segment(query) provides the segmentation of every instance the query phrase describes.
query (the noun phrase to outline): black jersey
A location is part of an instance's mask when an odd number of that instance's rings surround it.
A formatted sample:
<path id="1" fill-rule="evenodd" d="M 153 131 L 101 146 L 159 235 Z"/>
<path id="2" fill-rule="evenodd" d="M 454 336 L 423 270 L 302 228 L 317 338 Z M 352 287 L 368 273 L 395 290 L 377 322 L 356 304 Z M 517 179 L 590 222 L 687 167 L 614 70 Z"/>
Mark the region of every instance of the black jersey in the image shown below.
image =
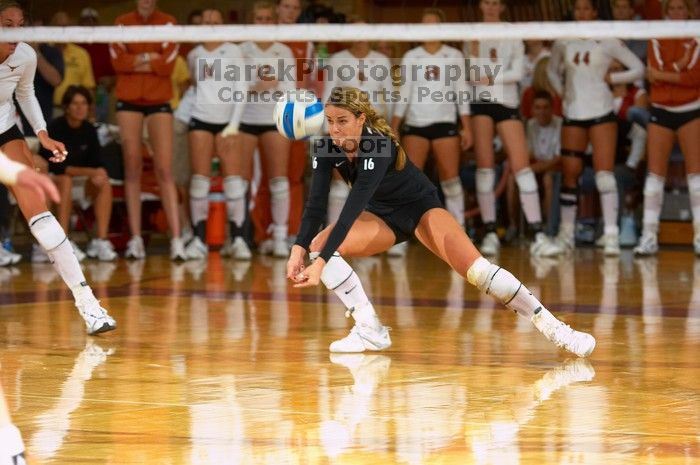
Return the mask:
<path id="1" fill-rule="evenodd" d="M 351 227 L 362 211 L 369 207 L 374 211 L 386 213 L 435 194 L 436 188 L 432 183 L 408 158 L 403 169 L 396 170 L 397 148 L 390 138 L 378 135 L 370 129 L 364 128 L 359 146 L 358 155 L 354 160 L 350 160 L 343 151 L 333 144 L 329 138 L 318 139 L 313 142 L 313 177 L 296 244 L 308 249 L 310 242 L 317 233 L 326 216 L 327 202 L 333 168 L 337 169 L 345 181 L 351 185 L 351 189 L 337 222 L 331 232 L 320 256 L 327 261 L 342 243 Z"/>

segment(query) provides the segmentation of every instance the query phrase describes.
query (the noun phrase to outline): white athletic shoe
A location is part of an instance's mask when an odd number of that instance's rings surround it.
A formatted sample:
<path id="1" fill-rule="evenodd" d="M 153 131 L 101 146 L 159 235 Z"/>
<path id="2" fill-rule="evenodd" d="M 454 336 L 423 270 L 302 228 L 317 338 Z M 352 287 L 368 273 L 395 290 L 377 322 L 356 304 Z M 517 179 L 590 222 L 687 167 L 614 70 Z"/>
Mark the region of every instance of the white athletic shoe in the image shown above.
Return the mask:
<path id="1" fill-rule="evenodd" d="M 331 354 L 329 356 L 331 363 L 346 367 L 351 373 L 355 382 L 352 388 L 354 393 L 365 394 L 371 394 L 375 389 L 380 380 L 386 376 L 391 364 L 391 358 L 387 356 L 378 354 L 367 354 L 347 353 L 345 354 Z"/>
<path id="2" fill-rule="evenodd" d="M 47 254 L 45 250 L 38 244 L 34 243 L 32 246 L 31 261 L 33 263 L 49 263 L 50 259 Z"/>
<path id="3" fill-rule="evenodd" d="M 390 257 L 405 257 L 407 253 L 408 245 L 408 241 L 403 241 L 405 242 L 397 243 L 387 250 L 387 255 Z"/>
<path id="4" fill-rule="evenodd" d="M 360 353 L 366 350 L 379 351 L 391 347 L 391 340 L 388 327 L 381 325 L 374 327 L 358 323 L 356 323 L 347 336 L 339 340 L 332 342 L 329 347 L 330 352 L 337 353 Z"/>
<path id="5" fill-rule="evenodd" d="M 100 304 L 91 292 L 86 292 L 84 297 L 77 299 L 75 303 L 81 316 L 85 321 L 87 328 L 87 332 L 90 336 L 116 329 L 116 322 Z"/>
<path id="6" fill-rule="evenodd" d="M 620 256 L 619 234 L 611 234 L 613 233 L 603 235 L 603 252 L 605 256 Z"/>
<path id="7" fill-rule="evenodd" d="M 536 256 L 540 255 L 541 249 L 550 241 L 546 234 L 542 232 L 536 233 L 533 241 L 530 245 L 529 251 L 531 255 Z"/>
<path id="8" fill-rule="evenodd" d="M 539 250 L 539 255 L 545 257 L 554 257 L 572 252 L 575 247 L 575 243 L 573 233 L 569 233 L 560 229 L 559 233 L 554 239 L 548 239 L 546 243 L 542 244 Z"/>
<path id="9" fill-rule="evenodd" d="M 640 238 L 638 243 L 634 250 L 634 254 L 640 256 L 649 256 L 656 255 L 659 249 L 658 244 L 658 238 L 656 234 L 648 232 L 644 232 Z M 697 246 L 696 249 L 697 252 Z"/>
<path id="10" fill-rule="evenodd" d="M 242 237 L 238 236 L 232 239 L 226 244 L 222 250 L 222 255 L 227 256 L 233 258 L 237 260 L 243 260 L 247 261 L 252 259 L 252 253 L 246 242 Z"/>
<path id="11" fill-rule="evenodd" d="M 2 261 L 3 257 L 9 259 L 9 263 L 7 264 L 13 265 L 17 264 L 20 260 L 21 262 L 22 257 L 21 255 L 7 250 L 0 246 L 0 261 Z"/>
<path id="12" fill-rule="evenodd" d="M 586 357 L 592 352 L 596 344 L 595 338 L 588 333 L 577 331 L 556 318 L 546 308 L 540 308 L 531 319 L 536 328 L 548 339 L 557 346 L 565 349 L 581 357 Z"/>
<path id="13" fill-rule="evenodd" d="M 184 253 L 187 259 L 198 260 L 202 260 L 207 258 L 208 254 L 208 247 L 199 237 L 195 236 L 187 245 L 184 251 Z"/>
<path id="14" fill-rule="evenodd" d="M 4 249 L 0 247 L 0 266 L 4 267 L 5 266 L 9 266 L 13 264 L 12 262 L 12 258 L 10 257 L 8 252 Z"/>
<path id="15" fill-rule="evenodd" d="M 14 424 L 7 424 L 0 429 L 0 442 L 3 446 L 0 450 L 0 465 L 25 465 L 28 463 L 25 458 L 25 448 L 20 431 Z"/>
<path id="16" fill-rule="evenodd" d="M 593 380 L 595 376 L 595 371 L 589 362 L 584 359 L 567 360 L 567 361 L 561 365 L 549 371 L 539 380 L 535 384 L 535 393 L 536 397 L 539 401 L 543 401 L 549 398 L 554 391 L 577 382 L 585 382 Z"/>
<path id="17" fill-rule="evenodd" d="M 276 258 L 288 258 L 290 252 L 289 247 L 287 243 L 286 238 L 281 238 L 279 239 L 273 239 L 272 256 Z"/>
<path id="18" fill-rule="evenodd" d="M 495 232 L 488 232 L 484 237 L 481 243 L 480 250 L 483 255 L 490 256 L 494 256 L 498 254 L 500 249 L 500 240 Z"/>
<path id="19" fill-rule="evenodd" d="M 259 254 L 264 255 L 271 255 L 273 250 L 273 240 L 271 239 L 265 239 L 259 243 L 257 250 L 258 250 Z"/>
<path id="20" fill-rule="evenodd" d="M 140 236 L 132 236 L 130 240 L 127 243 L 125 254 L 125 258 L 130 259 L 134 259 L 138 260 L 143 259 L 146 257 L 145 249 L 142 237 Z"/>
<path id="21" fill-rule="evenodd" d="M 91 240 L 88 245 L 86 251 L 87 256 L 91 258 L 106 262 L 113 261 L 117 258 L 117 255 L 112 244 L 109 240 L 96 238 Z"/>
<path id="22" fill-rule="evenodd" d="M 185 252 L 184 242 L 181 238 L 177 237 L 172 237 L 170 244 L 170 257 L 172 261 L 186 261 L 188 258 Z"/>
<path id="23" fill-rule="evenodd" d="M 79 262 L 80 262 L 84 261 L 87 256 L 85 252 L 83 252 L 75 242 L 71 240 L 70 243 L 73 249 L 75 255 Z"/>

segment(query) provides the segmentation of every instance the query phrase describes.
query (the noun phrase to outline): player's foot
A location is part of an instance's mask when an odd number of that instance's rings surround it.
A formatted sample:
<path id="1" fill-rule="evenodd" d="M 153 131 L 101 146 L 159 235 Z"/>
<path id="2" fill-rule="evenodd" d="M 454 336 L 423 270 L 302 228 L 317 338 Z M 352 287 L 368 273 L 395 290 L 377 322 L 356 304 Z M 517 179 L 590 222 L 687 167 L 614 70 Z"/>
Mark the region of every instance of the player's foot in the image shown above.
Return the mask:
<path id="1" fill-rule="evenodd" d="M 21 434 L 15 425 L 11 424 L 8 424 L 1 428 L 0 429 L 0 451 L 0 465 L 27 465 L 24 454 L 25 449 Z"/>
<path id="2" fill-rule="evenodd" d="M 481 253 L 486 256 L 494 256 L 498 254 L 500 249 L 500 240 L 495 232 L 488 232 L 484 237 L 481 244 L 480 249 Z"/>
<path id="3" fill-rule="evenodd" d="M 170 244 L 170 257 L 172 261 L 187 261 L 187 256 L 185 252 L 184 241 L 179 237 L 172 237 Z"/>
<path id="4" fill-rule="evenodd" d="M 184 251 L 185 255 L 187 259 L 196 260 L 202 260 L 208 257 L 208 247 L 199 237 L 195 236 L 195 237 L 191 239 Z"/>
<path id="5" fill-rule="evenodd" d="M 408 242 L 402 242 L 394 245 L 386 251 L 389 257 L 405 257 L 407 253 L 408 246 Z"/>
<path id="6" fill-rule="evenodd" d="M 0 246 L 0 266 L 14 265 L 21 261 L 22 257 L 21 255 L 8 250 Z"/>
<path id="7" fill-rule="evenodd" d="M 554 257 L 572 252 L 575 247 L 575 242 L 573 230 L 569 231 L 562 227 L 556 237 L 547 241 L 547 242 L 540 247 L 539 255 L 545 257 Z"/>
<path id="8" fill-rule="evenodd" d="M 559 347 L 563 348 L 581 357 L 586 357 L 592 352 L 596 344 L 595 338 L 588 333 L 577 331 L 556 318 L 546 308 L 540 308 L 532 318 L 532 322 L 543 335 L 553 343 Z"/>
<path id="9" fill-rule="evenodd" d="M 231 240 L 226 244 L 222 250 L 222 255 L 227 256 L 233 258 L 237 260 L 252 260 L 252 255 L 251 251 L 243 237 L 237 236 Z"/>
<path id="10" fill-rule="evenodd" d="M 561 388 L 577 382 L 591 381 L 595 375 L 595 371 L 590 363 L 584 359 L 576 359 L 567 361 L 558 367 L 549 371 L 539 380 L 535 384 L 535 391 L 537 399 L 541 401 L 548 399 L 552 393 Z"/>
<path id="11" fill-rule="evenodd" d="M 90 290 L 90 292 L 84 292 L 82 296 L 76 299 L 75 303 L 78 310 L 85 322 L 87 329 L 88 335 L 94 335 L 116 329 L 116 322 L 99 303 Z"/>
<path id="12" fill-rule="evenodd" d="M 656 234 L 649 232 L 644 232 L 640 238 L 638 243 L 634 250 L 634 254 L 640 256 L 651 256 L 657 254 L 658 250 L 658 239 Z"/>
<path id="13" fill-rule="evenodd" d="M 548 244 L 549 240 L 546 234 L 542 232 L 536 233 L 533 241 L 530 245 L 529 252 L 530 250 L 530 255 L 536 256 L 540 255 L 540 252 L 543 247 Z"/>
<path id="14" fill-rule="evenodd" d="M 143 240 L 141 236 L 132 236 L 130 240 L 127 243 L 125 254 L 125 258 L 130 259 L 140 260 L 146 257 L 145 249 Z"/>
<path id="15" fill-rule="evenodd" d="M 289 258 L 289 249 L 286 238 L 279 238 L 277 239 L 273 239 L 272 252 L 272 256 L 276 258 Z"/>
<path id="16" fill-rule="evenodd" d="M 111 241 L 104 239 L 96 239 L 91 240 L 88 245 L 86 251 L 87 256 L 94 259 L 96 258 L 100 261 L 112 261 L 116 259 L 117 255 L 111 242 Z"/>
<path id="17" fill-rule="evenodd" d="M 610 233 L 602 236 L 603 238 L 603 252 L 605 256 L 620 256 L 619 234 L 615 233 Z"/>
<path id="18" fill-rule="evenodd" d="M 371 326 L 357 322 L 346 337 L 331 343 L 329 348 L 330 352 L 339 353 L 358 353 L 366 350 L 377 351 L 383 350 L 391 346 L 391 339 L 389 333 L 389 328 L 380 324 L 377 326 Z"/>

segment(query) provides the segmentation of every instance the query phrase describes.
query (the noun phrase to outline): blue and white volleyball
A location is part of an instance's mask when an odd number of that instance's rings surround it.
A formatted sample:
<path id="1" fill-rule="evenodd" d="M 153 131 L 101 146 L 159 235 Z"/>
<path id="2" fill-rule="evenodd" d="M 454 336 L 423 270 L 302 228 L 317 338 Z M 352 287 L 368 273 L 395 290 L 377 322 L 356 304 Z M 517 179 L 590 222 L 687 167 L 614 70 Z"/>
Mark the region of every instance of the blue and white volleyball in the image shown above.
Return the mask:
<path id="1" fill-rule="evenodd" d="M 304 139 L 321 133 L 324 122 L 324 111 L 322 102 L 312 92 L 304 90 L 297 90 L 286 95 L 284 99 L 277 102 L 274 111 L 274 118 L 278 131 L 284 136 L 289 139 L 294 140 Z"/>

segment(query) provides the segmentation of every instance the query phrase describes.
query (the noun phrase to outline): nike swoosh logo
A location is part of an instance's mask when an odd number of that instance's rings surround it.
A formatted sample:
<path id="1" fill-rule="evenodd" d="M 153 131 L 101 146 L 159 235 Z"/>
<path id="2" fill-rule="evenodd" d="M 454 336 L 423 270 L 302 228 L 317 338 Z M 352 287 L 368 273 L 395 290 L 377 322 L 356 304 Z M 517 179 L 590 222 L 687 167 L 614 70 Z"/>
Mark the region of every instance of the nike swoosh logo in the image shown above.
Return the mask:
<path id="1" fill-rule="evenodd" d="M 335 163 L 335 167 L 338 167 L 344 164 L 345 162 L 346 161 L 341 161 L 343 162 Z"/>
<path id="2" fill-rule="evenodd" d="M 11 72 L 15 72 L 13 71 L 19 67 L 19 65 L 17 66 L 12 67 L 12 66 L 8 64 L 9 65 L 7 65 L 9 69 L 10 67 Z"/>
<path id="3" fill-rule="evenodd" d="M 353 291 L 357 286 L 356 284 L 354 287 L 347 291 L 345 291 L 346 296 L 347 295 Z"/>

